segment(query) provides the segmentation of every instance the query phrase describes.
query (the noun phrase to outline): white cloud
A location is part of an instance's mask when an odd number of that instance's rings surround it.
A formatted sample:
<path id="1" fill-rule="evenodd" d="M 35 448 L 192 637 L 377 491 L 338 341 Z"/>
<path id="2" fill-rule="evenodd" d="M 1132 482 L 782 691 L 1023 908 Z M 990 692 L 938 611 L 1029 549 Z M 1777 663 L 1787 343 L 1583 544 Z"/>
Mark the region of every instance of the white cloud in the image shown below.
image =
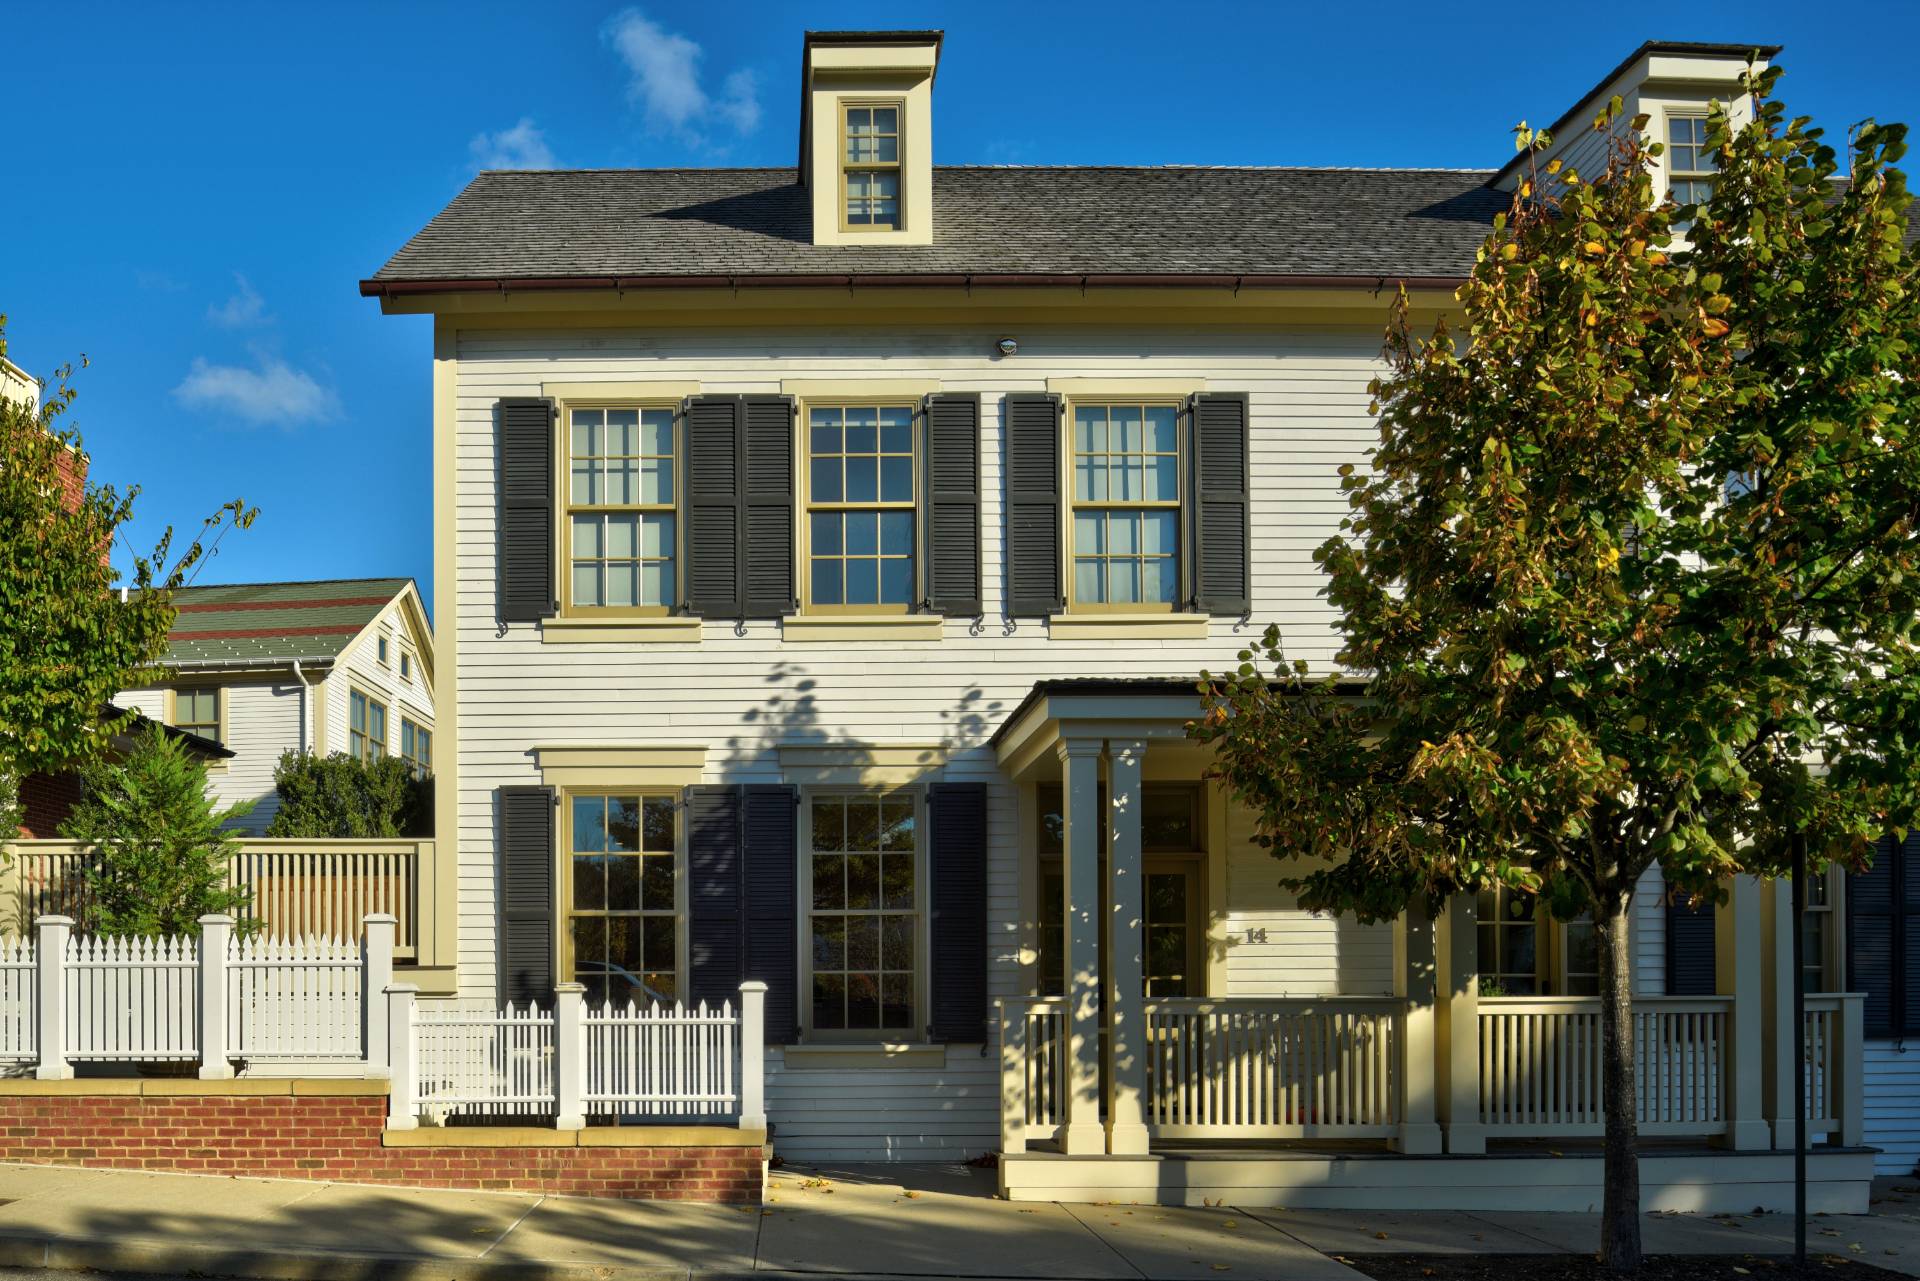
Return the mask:
<path id="1" fill-rule="evenodd" d="M 172 392 L 186 407 L 228 414 L 250 424 L 289 426 L 332 419 L 340 412 L 336 395 L 312 377 L 275 356 L 257 354 L 255 368 L 214 364 L 196 357 L 186 378 Z"/>
<path id="2" fill-rule="evenodd" d="M 272 317 L 267 314 L 264 300 L 242 273 L 235 272 L 236 292 L 223 303 L 208 308 L 208 317 L 215 324 L 225 328 L 250 328 L 271 322 Z"/>
<path id="3" fill-rule="evenodd" d="M 501 170 L 549 169 L 557 167 L 557 161 L 542 132 L 529 117 L 522 117 L 513 127 L 491 134 L 484 132 L 475 135 L 470 142 L 470 154 L 475 168 Z"/>
<path id="4" fill-rule="evenodd" d="M 629 74 L 628 97 L 643 108 L 650 129 L 679 133 L 695 144 L 705 144 L 704 127 L 716 122 L 742 135 L 755 131 L 761 119 L 756 80 L 751 71 L 737 69 L 723 78 L 718 96 L 711 96 L 701 83 L 702 47 L 686 37 L 667 32 L 636 9 L 625 9 L 610 19 L 603 33 L 626 66 Z"/>

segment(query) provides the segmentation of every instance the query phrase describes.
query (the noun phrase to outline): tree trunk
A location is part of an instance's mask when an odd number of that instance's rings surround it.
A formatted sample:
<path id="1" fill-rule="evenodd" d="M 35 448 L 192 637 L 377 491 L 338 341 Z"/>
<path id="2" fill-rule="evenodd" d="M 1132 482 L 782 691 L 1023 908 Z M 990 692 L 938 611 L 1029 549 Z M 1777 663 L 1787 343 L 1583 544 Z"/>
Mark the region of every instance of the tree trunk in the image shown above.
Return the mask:
<path id="1" fill-rule="evenodd" d="M 1602 1018 L 1602 1069 L 1604 1124 L 1604 1187 L 1599 1258 L 1611 1271 L 1625 1273 L 1638 1271 L 1643 1259 L 1641 1232 L 1636 1113 L 1637 1087 L 1632 1012 L 1629 931 L 1630 893 L 1616 892 L 1595 908 L 1595 920 L 1599 957 L 1599 984 Z"/>

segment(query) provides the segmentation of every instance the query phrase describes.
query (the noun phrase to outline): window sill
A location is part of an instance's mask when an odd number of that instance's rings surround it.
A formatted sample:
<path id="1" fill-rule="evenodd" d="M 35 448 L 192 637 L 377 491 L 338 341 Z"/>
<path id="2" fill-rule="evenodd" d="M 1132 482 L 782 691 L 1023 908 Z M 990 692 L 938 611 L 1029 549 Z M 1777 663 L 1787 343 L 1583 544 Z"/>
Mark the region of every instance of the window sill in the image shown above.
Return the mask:
<path id="1" fill-rule="evenodd" d="M 820 1069 L 876 1067 L 942 1068 L 946 1062 L 946 1046 L 941 1044 L 900 1043 L 817 1042 L 783 1046 L 784 1062 L 791 1069 Z"/>
<path id="2" fill-rule="evenodd" d="M 1204 639 L 1209 635 L 1211 619 L 1206 615 L 1183 613 L 1124 613 L 1115 612 L 1055 616 L 1049 620 L 1049 635 L 1054 639 L 1068 640 L 1091 639 Z"/>
<path id="3" fill-rule="evenodd" d="M 575 618 L 555 617 L 544 620 L 541 625 L 542 643 L 697 643 L 701 637 L 701 619 L 693 617 L 669 616 L 626 618 Z"/>
<path id="4" fill-rule="evenodd" d="M 786 618 L 783 622 L 782 636 L 785 641 L 801 643 L 839 643 L 849 641 L 938 641 L 943 637 L 945 619 L 937 615 L 812 615 Z"/>

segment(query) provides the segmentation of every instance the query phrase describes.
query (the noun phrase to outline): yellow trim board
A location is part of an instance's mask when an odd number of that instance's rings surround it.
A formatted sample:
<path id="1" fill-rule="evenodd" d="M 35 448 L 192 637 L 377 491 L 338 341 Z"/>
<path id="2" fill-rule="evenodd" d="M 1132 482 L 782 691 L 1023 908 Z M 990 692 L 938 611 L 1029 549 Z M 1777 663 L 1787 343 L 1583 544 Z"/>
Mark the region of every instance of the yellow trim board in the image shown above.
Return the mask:
<path id="1" fill-rule="evenodd" d="M 1107 639 L 1204 639 L 1209 635 L 1211 619 L 1205 615 L 1183 614 L 1151 614 L 1100 613 L 1092 614 L 1055 616 L 1048 621 L 1049 637 L 1060 640 Z"/>
<path id="2" fill-rule="evenodd" d="M 802 786 L 898 786 L 912 783 L 945 765 L 949 746 L 943 743 L 875 745 L 847 744 L 828 746 L 783 746 L 778 750 L 782 772 L 788 782 Z"/>
<path id="3" fill-rule="evenodd" d="M 702 382 L 687 380 L 626 380 L 598 382 L 547 382 L 542 384 L 542 395 L 557 401 L 591 402 L 612 401 L 677 401 L 702 394 Z"/>
<path id="4" fill-rule="evenodd" d="M 543 643 L 571 644 L 588 643 L 667 643 L 697 644 L 703 635 L 700 618 L 677 616 L 638 616 L 605 618 L 557 617 L 546 619 L 540 624 L 540 637 Z"/>
<path id="5" fill-rule="evenodd" d="M 703 775 L 707 753 L 705 744 L 606 744 L 602 745 L 552 744 L 536 746 L 532 749 L 545 784 L 557 787 L 681 787 L 698 783 Z"/>
<path id="6" fill-rule="evenodd" d="M 831 616 L 791 617 L 783 620 L 782 637 L 786 642 L 805 643 L 830 643 L 896 641 L 940 641 L 943 636 L 945 619 L 939 616 Z"/>
<path id="7" fill-rule="evenodd" d="M 1113 377 L 1051 377 L 1047 379 L 1047 392 L 1084 398 L 1141 397 L 1149 398 L 1178 397 L 1207 392 L 1209 383 L 1205 378 L 1132 378 L 1117 376 Z"/>
<path id="8" fill-rule="evenodd" d="M 830 379 L 788 378 L 781 381 L 781 393 L 805 400 L 830 400 L 840 398 L 858 398 L 867 400 L 914 399 L 941 391 L 942 383 L 933 379 L 865 378 L 855 376 Z"/>

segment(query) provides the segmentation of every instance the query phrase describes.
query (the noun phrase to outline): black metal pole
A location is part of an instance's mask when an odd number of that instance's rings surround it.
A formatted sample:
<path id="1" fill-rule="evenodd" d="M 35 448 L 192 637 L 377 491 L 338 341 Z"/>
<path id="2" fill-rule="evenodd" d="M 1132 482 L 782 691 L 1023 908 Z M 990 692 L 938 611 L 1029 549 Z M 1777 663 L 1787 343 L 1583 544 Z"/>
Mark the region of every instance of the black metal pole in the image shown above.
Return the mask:
<path id="1" fill-rule="evenodd" d="M 1791 886 L 1791 948 L 1793 977 L 1792 1032 L 1786 1043 L 1791 1045 L 1793 1068 L 1795 1256 L 1796 1267 L 1805 1268 L 1807 1253 L 1807 1129 L 1805 1035 L 1805 985 L 1803 915 L 1805 905 L 1806 839 L 1802 832 L 1793 836 Z"/>

